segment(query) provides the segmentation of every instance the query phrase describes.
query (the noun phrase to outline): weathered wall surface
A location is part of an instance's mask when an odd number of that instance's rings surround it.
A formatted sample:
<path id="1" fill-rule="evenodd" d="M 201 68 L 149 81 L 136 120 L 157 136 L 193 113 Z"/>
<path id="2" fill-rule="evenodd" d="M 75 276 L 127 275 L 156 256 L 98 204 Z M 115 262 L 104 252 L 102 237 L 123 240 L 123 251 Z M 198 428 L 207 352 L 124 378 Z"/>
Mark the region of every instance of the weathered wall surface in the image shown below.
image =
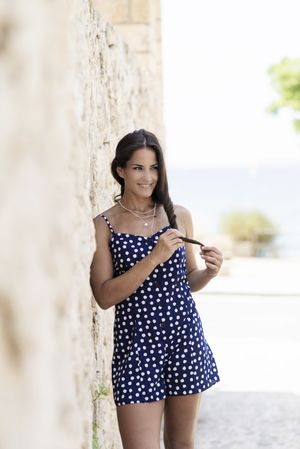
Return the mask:
<path id="1" fill-rule="evenodd" d="M 163 138 L 164 132 L 162 113 L 162 60 L 161 56 L 162 52 L 161 47 L 161 13 L 160 0 L 93 0 L 93 5 L 109 22 L 113 24 L 114 28 L 135 54 L 142 69 L 144 78 L 149 78 L 149 84 L 151 92 L 148 98 L 149 109 L 155 111 L 153 131 Z"/>
<path id="2" fill-rule="evenodd" d="M 113 310 L 101 311 L 92 300 L 89 284 L 89 268 L 95 247 L 92 217 L 111 205 L 114 187 L 109 171 L 109 164 L 117 141 L 125 133 L 139 127 L 155 130 L 155 114 L 151 106 L 151 77 L 146 77 L 137 60 L 112 27 L 93 9 L 89 0 L 58 0 L 50 2 L 38 0 L 18 1 L 0 0 L 0 116 L 1 120 L 0 193 L 1 214 L 0 227 L 0 252 L 2 261 L 0 275 L 0 447 L 7 449 L 85 449 L 93 447 L 120 448 L 114 407 L 111 397 L 110 372 Z"/>

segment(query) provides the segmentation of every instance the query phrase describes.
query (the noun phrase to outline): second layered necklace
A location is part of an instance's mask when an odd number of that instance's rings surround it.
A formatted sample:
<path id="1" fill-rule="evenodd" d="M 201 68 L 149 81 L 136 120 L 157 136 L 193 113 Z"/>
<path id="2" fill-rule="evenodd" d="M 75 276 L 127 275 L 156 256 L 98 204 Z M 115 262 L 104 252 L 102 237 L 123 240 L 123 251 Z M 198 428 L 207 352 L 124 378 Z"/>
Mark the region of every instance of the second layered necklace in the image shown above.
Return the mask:
<path id="1" fill-rule="evenodd" d="M 152 217 L 150 229 L 151 234 L 152 234 L 154 222 L 154 219 L 156 215 L 156 202 L 154 205 L 153 209 L 150 210 L 146 212 L 141 212 L 137 213 L 130 209 L 126 207 L 122 204 L 120 200 L 119 199 L 118 203 L 122 208 L 130 213 L 141 221 L 145 227 L 149 227 L 148 219 L 151 219 Z M 140 216 L 141 214 L 142 216 L 142 217 Z M 146 219 L 147 221 L 144 220 Z"/>

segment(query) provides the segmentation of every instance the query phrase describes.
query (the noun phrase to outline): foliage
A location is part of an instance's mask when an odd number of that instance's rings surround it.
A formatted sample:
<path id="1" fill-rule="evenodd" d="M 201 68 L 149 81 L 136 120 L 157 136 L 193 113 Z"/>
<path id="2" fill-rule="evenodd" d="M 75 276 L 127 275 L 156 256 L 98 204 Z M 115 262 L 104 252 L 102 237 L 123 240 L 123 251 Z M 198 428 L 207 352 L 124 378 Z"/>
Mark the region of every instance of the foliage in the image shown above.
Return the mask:
<path id="1" fill-rule="evenodd" d="M 97 401 L 100 398 L 107 397 L 109 394 L 109 390 L 107 386 L 100 384 L 102 385 L 99 385 L 97 390 L 94 391 L 93 398 L 93 402 Z"/>
<path id="2" fill-rule="evenodd" d="M 292 59 L 284 58 L 278 64 L 272 65 L 269 69 L 269 73 L 271 77 L 273 86 L 279 95 L 279 99 L 272 104 L 269 108 L 269 112 L 276 113 L 282 108 L 286 107 L 291 108 L 293 111 L 300 112 L 300 59 Z M 300 119 L 296 118 L 294 121 L 294 127 L 296 131 L 300 132 Z"/>
<path id="3" fill-rule="evenodd" d="M 276 235 L 276 231 L 275 227 L 267 217 L 262 213 L 258 211 L 247 212 L 235 211 L 225 215 L 222 220 L 222 229 L 236 242 L 245 241 L 267 243 L 272 242 Z"/>
<path id="4" fill-rule="evenodd" d="M 97 401 L 100 399 L 107 398 L 109 395 L 109 388 L 103 384 L 99 384 L 98 389 L 97 389 L 92 392 L 92 400 L 95 407 Z M 94 420 L 92 424 L 92 449 L 100 449 L 100 447 L 98 437 L 98 433 L 99 427 L 96 420 Z"/>
<path id="5" fill-rule="evenodd" d="M 99 449 L 99 442 L 97 434 L 97 431 L 98 427 L 96 422 L 94 421 L 93 420 L 92 429 L 92 449 Z"/>

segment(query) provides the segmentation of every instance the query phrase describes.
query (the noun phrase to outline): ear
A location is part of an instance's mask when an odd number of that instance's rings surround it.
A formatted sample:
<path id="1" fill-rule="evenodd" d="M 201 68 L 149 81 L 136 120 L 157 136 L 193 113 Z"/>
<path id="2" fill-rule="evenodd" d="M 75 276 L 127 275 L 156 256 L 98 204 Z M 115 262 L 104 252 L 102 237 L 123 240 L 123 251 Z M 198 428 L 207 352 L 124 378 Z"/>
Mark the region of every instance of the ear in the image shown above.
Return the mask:
<path id="1" fill-rule="evenodd" d="M 124 178 L 124 169 L 121 167 L 116 167 L 117 174 L 122 178 Z"/>

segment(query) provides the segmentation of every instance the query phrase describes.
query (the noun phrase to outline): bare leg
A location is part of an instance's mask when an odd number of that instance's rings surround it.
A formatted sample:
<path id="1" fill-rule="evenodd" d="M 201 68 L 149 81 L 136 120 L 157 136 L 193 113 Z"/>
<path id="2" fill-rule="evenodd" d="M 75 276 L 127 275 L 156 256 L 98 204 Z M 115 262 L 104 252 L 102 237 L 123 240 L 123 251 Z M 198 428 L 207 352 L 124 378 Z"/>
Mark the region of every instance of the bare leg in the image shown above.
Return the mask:
<path id="1" fill-rule="evenodd" d="M 165 449 L 194 449 L 194 444 L 195 432 L 199 408 L 201 396 L 201 393 L 182 396 L 168 396 L 165 401 L 164 424 L 164 437 Z"/>
<path id="2" fill-rule="evenodd" d="M 160 449 L 160 429 L 165 400 L 160 401 L 140 404 L 130 404 L 117 407 L 117 413 L 119 428 L 123 445 L 123 449 Z"/>

